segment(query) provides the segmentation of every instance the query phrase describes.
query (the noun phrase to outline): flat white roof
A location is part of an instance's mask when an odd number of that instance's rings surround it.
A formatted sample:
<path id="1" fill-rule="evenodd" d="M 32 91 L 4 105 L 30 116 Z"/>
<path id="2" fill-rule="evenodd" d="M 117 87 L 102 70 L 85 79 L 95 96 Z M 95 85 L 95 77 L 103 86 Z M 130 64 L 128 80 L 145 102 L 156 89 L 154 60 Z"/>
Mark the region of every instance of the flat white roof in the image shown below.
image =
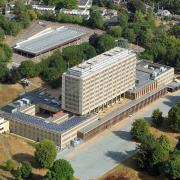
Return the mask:
<path id="1" fill-rule="evenodd" d="M 104 69 L 104 68 L 108 68 L 113 65 L 117 63 L 119 63 L 119 61 L 124 61 L 134 56 L 136 56 L 136 54 L 131 51 L 130 50 L 118 47 L 116 47 L 112 49 L 99 55 L 88 60 L 84 62 L 69 69 L 68 68 L 67 74 L 68 74 L 79 77 L 86 77 L 90 75 L 94 72 L 98 72 Z"/>

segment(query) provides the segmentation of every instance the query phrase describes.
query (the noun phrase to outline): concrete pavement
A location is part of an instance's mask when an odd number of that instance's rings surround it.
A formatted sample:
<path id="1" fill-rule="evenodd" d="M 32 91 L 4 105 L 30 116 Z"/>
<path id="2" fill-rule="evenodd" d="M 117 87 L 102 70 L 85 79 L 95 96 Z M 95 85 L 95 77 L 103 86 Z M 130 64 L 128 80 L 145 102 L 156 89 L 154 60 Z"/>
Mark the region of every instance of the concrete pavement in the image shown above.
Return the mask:
<path id="1" fill-rule="evenodd" d="M 116 126 L 106 131 L 101 133 L 91 140 L 90 140 L 85 143 L 74 149 L 66 150 L 58 154 L 58 158 L 64 158 L 70 161 L 73 167 L 75 172 L 75 176 L 81 180 L 96 179 L 101 176 L 108 171 L 131 156 L 136 152 L 136 143 L 131 141 L 130 129 L 133 122 L 137 119 L 144 117 L 148 119 L 151 115 L 154 109 L 159 108 L 163 113 L 163 115 L 167 115 L 170 108 L 178 101 L 180 101 L 180 91 L 176 92 L 168 95 L 154 102 L 135 114 L 130 118 L 125 119 Z"/>

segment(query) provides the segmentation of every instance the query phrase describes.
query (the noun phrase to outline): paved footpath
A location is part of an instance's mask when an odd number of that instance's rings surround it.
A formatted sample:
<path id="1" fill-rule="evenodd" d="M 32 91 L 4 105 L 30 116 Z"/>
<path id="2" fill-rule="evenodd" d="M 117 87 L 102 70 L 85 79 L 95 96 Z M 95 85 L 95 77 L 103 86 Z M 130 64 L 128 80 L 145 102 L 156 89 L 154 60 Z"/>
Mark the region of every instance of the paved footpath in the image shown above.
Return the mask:
<path id="1" fill-rule="evenodd" d="M 58 154 L 58 158 L 64 158 L 70 161 L 73 167 L 75 172 L 75 176 L 81 180 L 96 179 L 101 176 L 126 159 L 133 155 L 136 151 L 135 152 L 136 147 L 136 143 L 131 141 L 130 129 L 133 122 L 137 119 L 144 117 L 148 119 L 151 115 L 154 109 L 159 108 L 163 113 L 163 115 L 167 115 L 170 108 L 178 101 L 180 101 L 180 90 L 174 93 L 169 94 L 162 98 L 156 101 L 144 108 L 140 111 L 136 113 L 130 118 L 125 119 L 117 125 L 101 133 L 94 138 L 81 145 L 74 149 L 66 150 Z"/>

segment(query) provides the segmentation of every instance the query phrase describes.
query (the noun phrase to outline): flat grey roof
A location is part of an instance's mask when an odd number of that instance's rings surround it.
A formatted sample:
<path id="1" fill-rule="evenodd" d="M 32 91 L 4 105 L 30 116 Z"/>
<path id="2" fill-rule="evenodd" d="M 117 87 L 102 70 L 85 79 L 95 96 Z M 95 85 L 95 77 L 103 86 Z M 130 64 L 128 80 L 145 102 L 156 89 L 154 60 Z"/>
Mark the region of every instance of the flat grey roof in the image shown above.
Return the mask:
<path id="1" fill-rule="evenodd" d="M 100 72 L 106 68 L 108 68 L 120 62 L 120 61 L 123 62 L 127 60 L 127 59 L 134 58 L 135 61 L 136 59 L 136 54 L 131 51 L 130 51 L 127 49 L 116 47 L 114 48 L 109 50 L 88 60 L 73 67 L 69 68 L 67 72 L 63 74 L 71 74 L 69 75 L 85 78 L 92 75 L 93 73 L 97 73 Z"/>
<path id="2" fill-rule="evenodd" d="M 63 27 L 56 29 L 52 29 L 47 32 L 41 33 L 38 34 L 26 40 L 16 44 L 17 45 L 13 48 L 16 50 L 20 51 L 34 55 L 38 55 L 40 54 L 48 51 L 59 47 L 63 45 L 73 41 L 82 37 L 85 33 L 76 29 L 69 28 L 65 27 Z"/>

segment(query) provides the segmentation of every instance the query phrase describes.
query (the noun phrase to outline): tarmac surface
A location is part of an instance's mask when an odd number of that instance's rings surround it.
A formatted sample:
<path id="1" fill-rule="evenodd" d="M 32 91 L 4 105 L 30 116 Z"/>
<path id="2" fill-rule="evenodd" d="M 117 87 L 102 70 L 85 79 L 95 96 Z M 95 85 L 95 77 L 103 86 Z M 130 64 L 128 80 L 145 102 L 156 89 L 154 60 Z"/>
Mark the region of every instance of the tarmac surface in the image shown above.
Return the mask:
<path id="1" fill-rule="evenodd" d="M 174 93 L 170 93 L 164 97 L 154 102 L 133 115 L 132 117 L 128 117 L 118 124 L 111 128 L 101 133 L 94 138 L 82 144 L 75 148 L 68 149 L 58 153 L 58 158 L 64 158 L 71 162 L 75 172 L 75 176 L 81 180 L 98 179 L 96 178 L 100 177 L 108 171 L 131 156 L 136 152 L 136 148 L 137 144 L 131 140 L 130 130 L 133 122 L 138 119 L 144 117 L 149 121 L 152 113 L 154 109 L 158 108 L 162 111 L 164 116 L 166 116 L 171 107 L 178 101 L 180 101 L 180 90 Z"/>

